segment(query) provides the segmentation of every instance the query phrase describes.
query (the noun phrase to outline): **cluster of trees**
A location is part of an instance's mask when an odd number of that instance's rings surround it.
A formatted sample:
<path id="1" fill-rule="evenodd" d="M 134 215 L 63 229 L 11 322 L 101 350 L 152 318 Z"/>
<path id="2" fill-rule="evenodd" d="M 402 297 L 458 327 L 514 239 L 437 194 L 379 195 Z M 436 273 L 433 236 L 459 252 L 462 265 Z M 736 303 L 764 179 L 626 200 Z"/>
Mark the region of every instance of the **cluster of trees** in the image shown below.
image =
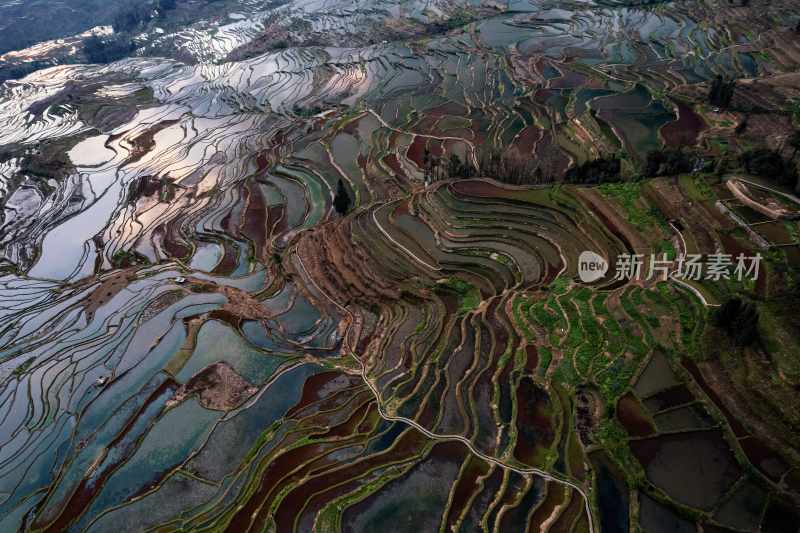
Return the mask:
<path id="1" fill-rule="evenodd" d="M 134 5 L 119 13 L 114 18 L 112 24 L 115 32 L 128 32 L 138 28 L 152 19 L 157 16 L 162 16 L 166 12 L 176 9 L 177 5 L 176 0 L 158 0 L 149 3 Z"/>
<path id="2" fill-rule="evenodd" d="M 454 153 L 446 160 L 432 155 L 429 149 L 426 146 L 423 156 L 423 168 L 426 181 L 434 181 L 451 178 L 469 178 L 476 175 L 476 170 L 474 166 L 466 162 L 462 161 L 458 155 Z"/>
<path id="3" fill-rule="evenodd" d="M 298 104 L 294 104 L 292 108 L 292 112 L 298 117 L 309 118 L 317 115 L 323 112 L 324 108 L 319 105 L 316 105 L 308 107 L 303 107 Z"/>
<path id="4" fill-rule="evenodd" d="M 744 152 L 740 157 L 740 163 L 745 170 L 751 174 L 767 178 L 781 184 L 794 187 L 797 181 L 797 171 L 793 161 L 783 157 L 779 151 L 771 150 L 764 148 L 760 148 Z M 798 145 L 800 148 L 800 138 L 798 138 Z"/>
<path id="5" fill-rule="evenodd" d="M 449 176 L 454 177 L 458 177 L 469 178 L 475 176 L 475 170 L 474 166 L 466 162 L 463 162 L 457 154 L 452 154 L 448 160 L 446 169 Z"/>
<path id="6" fill-rule="evenodd" d="M 518 185 L 535 185 L 555 182 L 557 177 L 545 174 L 535 158 L 523 158 L 495 150 L 483 150 L 479 153 L 477 169 L 473 164 L 462 161 L 458 155 L 452 154 L 445 160 L 434 156 L 426 149 L 423 158 L 425 177 L 427 181 L 458 178 L 487 177 L 503 183 Z M 739 165 L 749 173 L 767 178 L 783 185 L 794 187 L 798 184 L 798 173 L 794 161 L 800 150 L 800 129 L 790 136 L 786 144 L 792 151 L 791 157 L 785 158 L 780 151 L 763 148 L 746 151 L 739 158 Z M 701 156 L 695 151 L 678 148 L 657 150 L 648 153 L 641 172 L 644 177 L 673 176 L 698 171 L 698 163 L 703 163 Z M 596 159 L 570 168 L 560 180 L 566 183 L 590 185 L 623 181 L 621 161 L 617 155 Z M 707 169 L 713 167 L 714 160 L 704 162 L 703 168 Z M 726 163 L 722 159 L 717 163 Z"/>
<path id="7" fill-rule="evenodd" d="M 153 14 L 153 10 L 151 5 L 148 4 L 144 5 L 138 5 L 132 6 L 116 15 L 113 20 L 112 25 L 114 31 L 118 33 L 127 32 L 137 28 L 152 19 Z"/>
<path id="8" fill-rule="evenodd" d="M 724 81 L 721 75 L 717 75 L 712 84 L 709 92 L 708 99 L 709 103 L 720 108 L 728 108 L 734 95 L 736 84 L 736 80 Z"/>
<path id="9" fill-rule="evenodd" d="M 433 35 L 442 34 L 467 25 L 477 20 L 476 16 L 466 9 L 460 9 L 452 14 L 447 20 L 440 22 L 433 22 L 427 26 L 427 33 Z"/>
<path id="10" fill-rule="evenodd" d="M 538 161 L 532 157 L 523 158 L 521 156 L 498 150 L 487 149 L 479 151 L 477 175 L 491 178 L 500 182 L 515 185 L 532 185 L 544 183 L 546 178 Z"/>
<path id="11" fill-rule="evenodd" d="M 138 265 L 146 265 L 150 264 L 149 259 L 145 256 L 135 251 L 118 250 L 110 259 L 111 263 L 114 268 L 127 268 Z"/>
<path id="12" fill-rule="evenodd" d="M 523 157 L 495 149 L 483 149 L 478 152 L 477 167 L 471 163 L 463 161 L 457 154 L 452 154 L 445 160 L 435 157 L 426 149 L 423 156 L 423 166 L 426 180 L 431 181 L 456 178 L 487 177 L 503 183 L 515 185 L 536 185 L 555 182 L 556 178 L 552 174 L 543 172 L 542 162 L 533 157 Z M 621 181 L 621 160 L 615 155 L 610 157 L 593 160 L 569 169 L 563 177 L 564 182 L 578 184 L 597 184 Z"/>
<path id="13" fill-rule="evenodd" d="M 0 83 L 7 80 L 14 80 L 22 78 L 36 71 L 53 66 L 54 62 L 49 61 L 36 60 L 18 64 L 0 67 Z"/>
<path id="14" fill-rule="evenodd" d="M 800 130 L 796 130 L 787 138 L 786 145 L 793 150 L 790 158 L 790 162 L 793 163 L 797 154 L 800 149 Z"/>
<path id="15" fill-rule="evenodd" d="M 597 184 L 617 182 L 621 181 L 621 160 L 615 155 L 608 158 L 601 158 L 586 162 L 572 168 L 567 171 L 564 177 L 564 181 L 568 183 L 579 184 Z"/>
<path id="16" fill-rule="evenodd" d="M 766 178 L 779 184 L 795 188 L 800 186 L 797 168 L 795 161 L 800 150 L 800 129 L 789 136 L 784 146 L 779 150 L 764 148 L 751 149 L 738 156 L 738 165 L 745 171 L 750 174 Z M 697 151 L 678 148 L 657 150 L 648 153 L 642 171 L 643 177 L 672 176 L 699 171 L 698 164 L 703 162 L 703 158 Z M 716 160 L 717 173 L 722 172 L 731 163 L 735 163 L 737 159 L 724 157 Z M 702 171 L 714 167 L 715 160 L 704 162 Z M 790 156 L 785 158 L 784 153 L 787 148 L 791 150 Z"/>
<path id="17" fill-rule="evenodd" d="M 93 36 L 84 41 L 84 52 L 89 62 L 103 64 L 119 60 L 129 56 L 134 52 L 136 46 L 132 38 L 131 33 L 141 28 L 155 17 L 162 16 L 167 12 L 177 8 L 176 0 L 156 0 L 158 1 L 134 5 L 129 7 L 115 16 L 112 23 L 115 32 L 114 36 L 106 37 Z"/>
<path id="18" fill-rule="evenodd" d="M 337 185 L 337 191 L 334 197 L 333 205 L 336 211 L 341 215 L 346 215 L 350 208 L 352 202 L 344 182 L 340 179 Z"/>
<path id="19" fill-rule="evenodd" d="M 677 149 L 667 149 L 652 151 L 647 155 L 643 170 L 644 177 L 670 176 L 692 172 L 698 158 L 694 153 L 679 148 Z"/>
<path id="20" fill-rule="evenodd" d="M 94 35 L 84 41 L 84 52 L 89 62 L 92 63 L 104 64 L 119 60 L 128 56 L 135 50 L 135 45 L 130 39 L 123 36 L 116 36 L 104 38 Z"/>
<path id="21" fill-rule="evenodd" d="M 136 178 L 129 184 L 128 188 L 126 201 L 131 204 L 137 202 L 140 198 L 158 195 L 159 201 L 169 201 L 174 197 L 177 187 L 168 176 L 151 176 L 149 175 Z"/>
<path id="22" fill-rule="evenodd" d="M 759 340 L 758 324 L 759 318 L 758 310 L 755 304 L 751 302 L 745 301 L 737 297 L 733 297 L 728 300 L 717 309 L 713 315 L 713 320 L 715 325 L 725 330 L 737 346 L 749 346 L 755 343 Z"/>

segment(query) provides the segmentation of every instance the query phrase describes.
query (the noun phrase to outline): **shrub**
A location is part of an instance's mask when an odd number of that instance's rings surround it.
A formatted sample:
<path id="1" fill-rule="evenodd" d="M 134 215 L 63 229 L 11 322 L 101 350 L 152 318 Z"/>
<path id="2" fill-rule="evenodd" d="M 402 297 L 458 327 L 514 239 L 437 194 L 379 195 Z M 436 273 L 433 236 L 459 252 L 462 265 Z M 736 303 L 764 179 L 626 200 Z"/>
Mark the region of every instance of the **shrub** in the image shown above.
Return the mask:
<path id="1" fill-rule="evenodd" d="M 796 170 L 792 164 L 781 156 L 777 151 L 765 149 L 758 149 L 748 151 L 742 154 L 740 161 L 743 167 L 751 174 L 767 178 L 785 185 L 794 185 L 797 178 Z"/>
<path id="2" fill-rule="evenodd" d="M 621 181 L 621 164 L 619 158 L 613 156 L 610 158 L 600 158 L 569 169 L 566 174 L 564 180 L 569 183 L 584 184 L 597 184 L 615 182 Z"/>
<path id="3" fill-rule="evenodd" d="M 118 33 L 130 31 L 137 28 L 144 23 L 148 22 L 152 17 L 153 6 L 149 4 L 139 5 L 133 6 L 115 16 L 112 25 L 114 31 Z"/>
<path id="4" fill-rule="evenodd" d="M 111 38 L 104 40 L 97 36 L 91 36 L 84 43 L 84 51 L 89 62 L 101 64 L 110 63 L 128 56 L 135 50 L 135 46 L 133 42 L 122 37 Z"/>
<path id="5" fill-rule="evenodd" d="M 713 315 L 713 322 L 719 327 L 725 330 L 737 346 L 748 346 L 753 344 L 759 340 L 758 326 L 759 314 L 755 304 L 741 300 L 740 298 L 735 297 L 729 299 L 716 310 Z"/>
<path id="6" fill-rule="evenodd" d="M 693 170 L 696 158 L 695 154 L 677 149 L 666 149 L 662 150 L 658 150 L 648 153 L 643 171 L 644 176 L 649 177 L 678 175 L 691 172 Z"/>
<path id="7" fill-rule="evenodd" d="M 334 198 L 334 206 L 337 212 L 341 215 L 345 215 L 349 210 L 351 204 L 351 200 L 346 188 L 342 180 L 340 179 L 337 186 L 337 192 Z"/>

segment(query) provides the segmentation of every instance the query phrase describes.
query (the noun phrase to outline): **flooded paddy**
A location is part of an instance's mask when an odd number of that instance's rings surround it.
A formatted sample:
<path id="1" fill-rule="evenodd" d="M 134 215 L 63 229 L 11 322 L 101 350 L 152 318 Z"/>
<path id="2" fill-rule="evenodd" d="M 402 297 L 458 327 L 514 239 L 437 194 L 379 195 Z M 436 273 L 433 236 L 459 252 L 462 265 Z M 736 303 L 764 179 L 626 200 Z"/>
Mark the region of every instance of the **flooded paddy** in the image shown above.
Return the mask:
<path id="1" fill-rule="evenodd" d="M 649 479 L 657 486 L 668 492 L 677 501 L 695 507 L 707 509 L 713 506 L 738 478 L 741 473 L 729 447 L 719 433 L 713 432 L 688 433 L 634 441 L 632 445 L 633 452 L 645 467 Z M 702 476 L 694 476 L 697 471 L 702 472 Z"/>

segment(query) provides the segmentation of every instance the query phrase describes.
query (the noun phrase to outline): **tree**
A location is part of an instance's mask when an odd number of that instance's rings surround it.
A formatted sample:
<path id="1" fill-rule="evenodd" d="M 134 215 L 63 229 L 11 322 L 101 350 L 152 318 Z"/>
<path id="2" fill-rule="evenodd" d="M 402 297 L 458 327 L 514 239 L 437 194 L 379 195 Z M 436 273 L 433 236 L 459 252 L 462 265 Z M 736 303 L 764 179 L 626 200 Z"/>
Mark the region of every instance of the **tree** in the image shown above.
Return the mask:
<path id="1" fill-rule="evenodd" d="M 717 75 L 712 83 L 709 91 L 708 100 L 710 104 L 715 105 L 719 105 L 716 103 L 720 100 L 721 89 L 724 82 L 721 75 Z"/>
<path id="2" fill-rule="evenodd" d="M 595 184 L 621 181 L 621 162 L 615 155 L 608 158 L 601 158 L 583 163 L 568 170 L 564 177 L 564 181 L 569 183 L 584 184 Z"/>
<path id="3" fill-rule="evenodd" d="M 111 63 L 128 56 L 135 50 L 135 45 L 130 41 L 121 36 L 114 36 L 104 40 L 96 35 L 93 35 L 84 41 L 84 52 L 89 62 L 99 64 Z"/>
<path id="4" fill-rule="evenodd" d="M 503 183 L 517 185 L 530 184 L 537 178 L 536 171 L 538 166 L 536 161 L 531 157 L 524 158 L 518 155 L 512 155 L 496 149 L 483 149 L 479 152 L 477 174 L 483 176 L 491 178 Z M 475 171 L 470 167 L 469 171 L 472 176 Z"/>
<path id="5" fill-rule="evenodd" d="M 463 162 L 457 154 L 453 153 L 448 160 L 447 168 L 448 178 L 470 178 L 474 176 L 475 172 L 474 168 L 470 164 Z"/>
<path id="6" fill-rule="evenodd" d="M 733 321 L 728 331 L 733 337 L 735 343 L 740 346 L 747 346 L 751 345 L 759 339 L 758 326 L 759 314 L 755 305 L 749 302 L 746 302 L 741 305 L 739 312 Z"/>
<path id="7" fill-rule="evenodd" d="M 431 153 L 427 146 L 426 146 L 424 150 L 423 157 L 423 164 L 425 175 L 425 181 L 429 181 L 431 177 Z"/>
<path id="8" fill-rule="evenodd" d="M 723 176 L 727 172 L 728 164 L 728 159 L 725 157 L 720 157 L 714 165 L 714 174 L 719 177 Z"/>
<path id="9" fill-rule="evenodd" d="M 732 80 L 728 82 L 724 81 L 721 75 L 717 75 L 711 85 L 708 97 L 709 103 L 720 108 L 727 108 L 731 103 L 735 90 L 736 81 Z"/>
<path id="10" fill-rule="evenodd" d="M 462 163 L 460 159 L 456 153 L 452 153 L 448 161 L 448 166 L 447 168 L 449 177 L 453 177 L 458 176 L 461 169 Z"/>
<path id="11" fill-rule="evenodd" d="M 724 108 L 728 108 L 730 105 L 735 92 L 736 82 L 735 80 L 731 80 L 731 81 L 725 84 L 723 88 L 722 97 L 720 105 Z"/>
<path id="12" fill-rule="evenodd" d="M 678 149 L 663 149 L 649 152 L 643 169 L 644 177 L 669 176 L 688 173 L 693 170 L 695 159 L 695 154 Z"/>
<path id="13" fill-rule="evenodd" d="M 794 185 L 797 178 L 797 173 L 793 164 L 783 158 L 779 152 L 762 148 L 744 152 L 740 157 L 740 161 L 743 167 L 751 174 L 764 177 L 786 185 Z"/>
<path id="14" fill-rule="evenodd" d="M 336 210 L 340 215 L 345 215 L 349 210 L 351 203 L 351 199 L 344 184 L 341 178 L 338 182 L 336 195 L 335 195 L 333 203 Z"/>
<path id="15" fill-rule="evenodd" d="M 150 3 L 143 5 L 135 5 L 130 7 L 124 11 L 117 14 L 114 18 L 112 25 L 115 32 L 118 33 L 130 31 L 149 21 L 152 17 L 152 11 L 153 7 Z"/>
<path id="16" fill-rule="evenodd" d="M 748 346 L 753 344 L 759 340 L 758 324 L 759 318 L 759 314 L 755 305 L 751 302 L 746 302 L 737 297 L 733 297 L 728 300 L 719 307 L 713 314 L 713 320 L 715 325 L 725 330 L 737 346 Z"/>
<path id="17" fill-rule="evenodd" d="M 428 174 L 427 176 L 429 180 L 436 181 L 441 178 L 441 163 L 439 157 L 431 156 L 428 166 Z"/>
<path id="18" fill-rule="evenodd" d="M 718 327 L 725 328 L 731 326 L 739 313 L 742 306 L 742 299 L 734 297 L 727 300 L 715 310 L 712 316 L 714 322 Z"/>
<path id="19" fill-rule="evenodd" d="M 748 126 L 748 118 L 746 115 L 741 122 L 736 126 L 735 131 L 735 135 L 739 136 L 745 132 Z"/>
<path id="20" fill-rule="evenodd" d="M 794 162 L 797 153 L 800 148 L 800 130 L 796 130 L 787 138 L 787 143 L 793 150 L 790 160 L 790 162 Z"/>

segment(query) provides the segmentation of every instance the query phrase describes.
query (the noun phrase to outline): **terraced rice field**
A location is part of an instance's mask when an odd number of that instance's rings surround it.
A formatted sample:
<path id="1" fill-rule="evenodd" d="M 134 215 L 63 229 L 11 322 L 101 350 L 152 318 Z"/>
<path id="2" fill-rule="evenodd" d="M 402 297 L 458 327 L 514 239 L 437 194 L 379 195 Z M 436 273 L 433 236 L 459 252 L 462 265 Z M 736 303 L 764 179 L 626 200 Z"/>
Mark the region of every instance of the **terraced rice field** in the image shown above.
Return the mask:
<path id="1" fill-rule="evenodd" d="M 139 55 L 107 65 L 62 65 L 0 87 L 0 531 L 532 531 L 795 531 L 800 519 L 800 421 L 783 386 L 800 375 L 791 353 L 779 361 L 781 376 L 751 395 L 741 381 L 762 375 L 762 363 L 728 358 L 725 343 L 709 341 L 710 311 L 741 286 L 657 280 L 626 282 L 613 279 L 613 258 L 625 253 L 754 253 L 761 248 L 714 205 L 731 199 L 724 185 L 702 174 L 601 186 L 504 184 L 486 177 L 434 179 L 425 166 L 430 157 L 476 164 L 487 148 L 532 161 L 548 177 L 600 157 L 619 156 L 624 173 L 635 172 L 652 149 L 681 146 L 716 147 L 720 113 L 704 103 L 706 83 L 715 76 L 778 79 L 798 69 L 800 40 L 776 22 L 798 6 L 790 1 L 768 3 L 757 20 L 726 3 L 530 2 L 329 1 L 239 4 L 221 20 L 212 17 L 177 31 L 143 35 Z M 795 221 L 769 226 L 771 264 L 800 266 Z M 743 81 L 737 98 L 770 110 L 784 106 L 796 88 L 767 80 L 759 92 Z M 612 260 L 612 269 L 597 283 L 581 283 L 576 258 L 586 249 Z M 340 181 L 353 203 L 344 217 L 332 207 Z M 430 25 L 466 11 L 470 17 L 446 31 L 430 32 Z M 262 45 L 278 34 L 290 39 L 286 48 L 268 50 Z M 768 291 L 784 279 L 776 268 L 757 290 Z M 176 59 L 154 57 L 169 48 Z"/>

